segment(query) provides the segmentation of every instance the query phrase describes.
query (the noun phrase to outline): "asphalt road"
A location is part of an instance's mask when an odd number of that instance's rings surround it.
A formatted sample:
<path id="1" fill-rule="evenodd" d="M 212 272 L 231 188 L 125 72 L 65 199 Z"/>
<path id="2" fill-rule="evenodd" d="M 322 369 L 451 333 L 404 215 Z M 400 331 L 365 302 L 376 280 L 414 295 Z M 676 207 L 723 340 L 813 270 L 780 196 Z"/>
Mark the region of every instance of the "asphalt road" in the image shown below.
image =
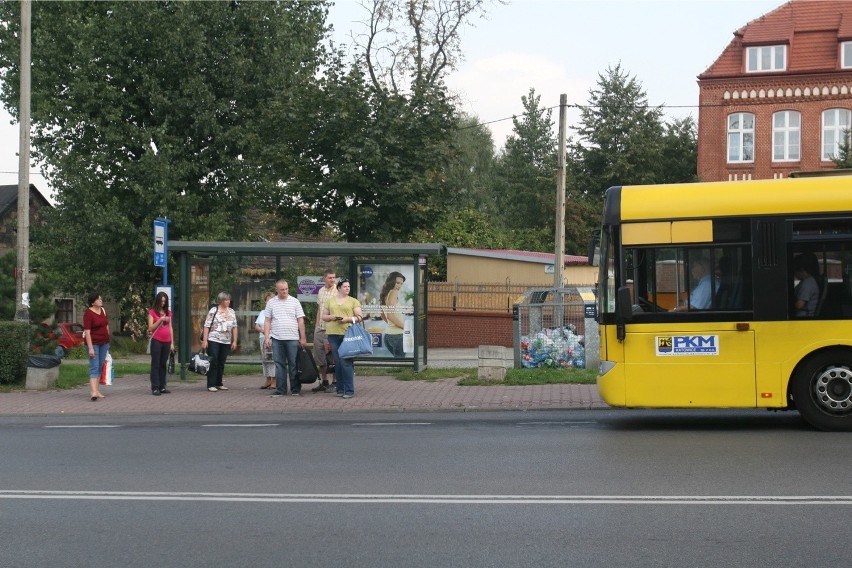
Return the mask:
<path id="1" fill-rule="evenodd" d="M 596 410 L 592 411 L 333 415 L 290 418 L 281 415 L 0 418 L 0 566 L 124 566 L 417 566 L 846 566 L 852 487 L 848 474 L 850 435 L 814 432 L 795 413 Z"/>

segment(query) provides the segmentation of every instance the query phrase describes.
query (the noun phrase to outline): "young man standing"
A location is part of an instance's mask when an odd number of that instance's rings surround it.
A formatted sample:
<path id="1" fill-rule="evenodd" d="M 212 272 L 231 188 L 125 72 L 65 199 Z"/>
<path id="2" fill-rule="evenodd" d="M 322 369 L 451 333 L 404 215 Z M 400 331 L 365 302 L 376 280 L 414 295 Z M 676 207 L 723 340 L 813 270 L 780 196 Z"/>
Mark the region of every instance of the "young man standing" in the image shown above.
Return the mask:
<path id="1" fill-rule="evenodd" d="M 289 378 L 291 395 L 296 396 L 300 395 L 301 386 L 296 377 L 296 362 L 299 346 L 304 348 L 307 344 L 304 321 L 305 315 L 300 302 L 294 297 L 290 296 L 288 283 L 284 280 L 279 280 L 276 284 L 277 296 L 269 299 L 266 305 L 265 311 L 264 334 L 266 347 L 271 346 L 276 369 L 276 389 L 272 395 L 285 395 L 287 391 L 285 372 Z"/>
<path id="2" fill-rule="evenodd" d="M 325 271 L 323 278 L 324 286 L 317 294 L 317 308 L 316 321 L 313 340 L 313 356 L 320 370 L 321 384 L 311 390 L 314 392 L 334 392 L 335 388 L 330 384 L 327 378 L 328 368 L 328 360 L 330 348 L 326 331 L 326 324 L 321 318 L 322 312 L 329 298 L 333 296 L 336 292 L 336 276 L 335 271 L 330 269 Z"/>

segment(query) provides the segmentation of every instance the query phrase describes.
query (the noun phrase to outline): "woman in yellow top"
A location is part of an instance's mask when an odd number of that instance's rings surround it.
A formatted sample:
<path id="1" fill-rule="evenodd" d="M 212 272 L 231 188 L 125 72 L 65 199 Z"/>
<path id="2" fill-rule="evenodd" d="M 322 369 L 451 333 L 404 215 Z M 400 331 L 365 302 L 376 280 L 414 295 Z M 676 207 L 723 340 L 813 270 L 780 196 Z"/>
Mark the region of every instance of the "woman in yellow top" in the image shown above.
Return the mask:
<path id="1" fill-rule="evenodd" d="M 344 359 L 339 356 L 339 351 L 346 329 L 352 324 L 363 320 L 360 303 L 357 299 L 349 296 L 351 288 L 349 280 L 344 278 L 336 284 L 337 294 L 333 295 L 322 308 L 320 316 L 323 321 L 327 322 L 326 331 L 335 361 L 336 396 L 348 399 L 354 397 L 354 359 Z"/>

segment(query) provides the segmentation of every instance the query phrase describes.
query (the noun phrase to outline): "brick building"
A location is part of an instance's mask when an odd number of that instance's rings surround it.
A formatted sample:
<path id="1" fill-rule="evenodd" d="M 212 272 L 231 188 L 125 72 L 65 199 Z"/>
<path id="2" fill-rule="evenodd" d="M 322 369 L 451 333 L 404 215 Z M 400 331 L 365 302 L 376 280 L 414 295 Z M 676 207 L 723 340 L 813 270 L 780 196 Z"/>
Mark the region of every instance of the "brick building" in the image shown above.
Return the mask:
<path id="1" fill-rule="evenodd" d="M 782 178 L 795 171 L 811 171 L 837 168 L 831 158 L 838 154 L 839 145 L 852 125 L 852 0 L 791 0 L 734 32 L 734 38 L 714 63 L 698 77 L 700 106 L 698 124 L 698 175 L 702 181 L 715 181 Z"/>

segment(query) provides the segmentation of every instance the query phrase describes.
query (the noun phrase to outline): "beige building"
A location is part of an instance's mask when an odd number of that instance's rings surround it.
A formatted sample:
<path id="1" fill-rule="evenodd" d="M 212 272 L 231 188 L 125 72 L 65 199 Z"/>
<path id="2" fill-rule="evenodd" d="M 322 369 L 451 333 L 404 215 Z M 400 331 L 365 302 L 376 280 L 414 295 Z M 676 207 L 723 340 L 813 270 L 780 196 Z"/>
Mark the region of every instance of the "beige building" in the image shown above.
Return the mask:
<path id="1" fill-rule="evenodd" d="M 529 286 L 554 286 L 554 254 L 547 253 L 511 250 L 447 248 L 447 282 L 462 284 L 521 284 Z M 566 255 L 562 281 L 566 285 L 576 285 L 593 286 L 597 281 L 598 268 L 589 266 L 587 256 Z"/>

